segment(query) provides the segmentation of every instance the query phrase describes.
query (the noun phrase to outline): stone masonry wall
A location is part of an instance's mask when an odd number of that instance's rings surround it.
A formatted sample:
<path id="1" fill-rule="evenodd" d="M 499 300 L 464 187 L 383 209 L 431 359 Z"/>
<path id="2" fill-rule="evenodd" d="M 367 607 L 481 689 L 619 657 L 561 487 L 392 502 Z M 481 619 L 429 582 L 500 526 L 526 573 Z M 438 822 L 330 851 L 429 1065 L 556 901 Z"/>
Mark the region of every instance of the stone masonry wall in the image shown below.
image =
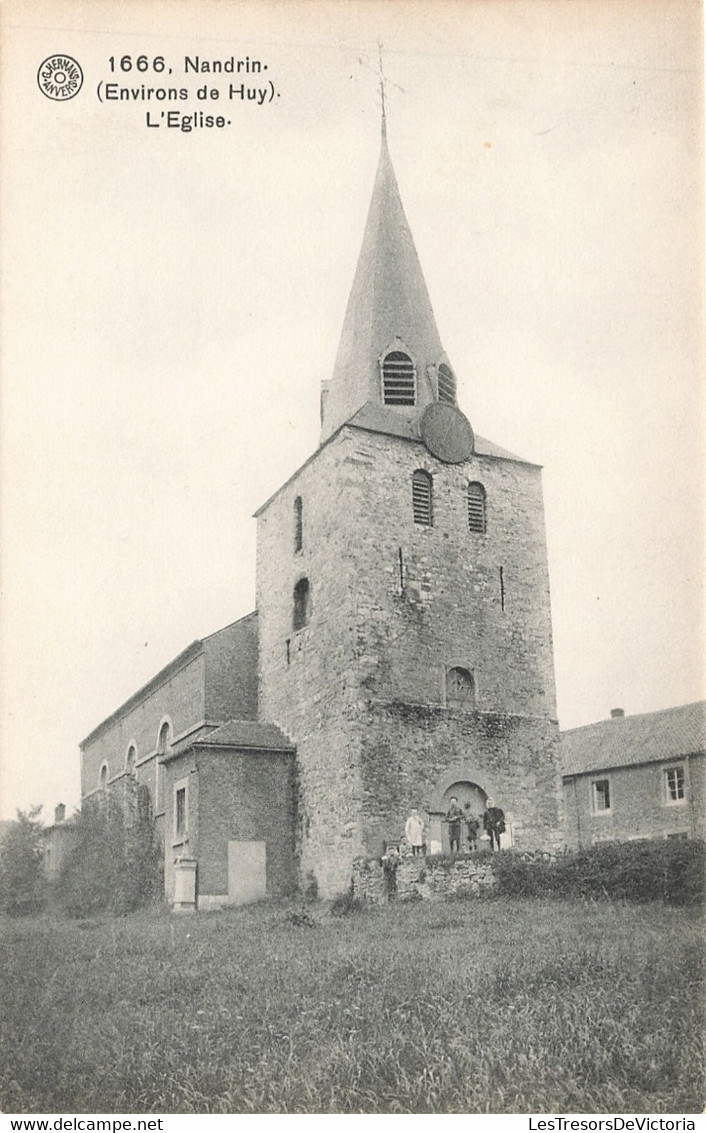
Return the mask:
<path id="1" fill-rule="evenodd" d="M 548 574 L 540 469 L 533 465 L 476 455 L 462 465 L 446 465 L 432 458 L 422 444 L 350 429 L 346 464 L 363 470 L 346 484 L 346 511 L 355 557 L 356 585 L 356 648 L 365 688 L 379 696 L 420 703 L 442 704 L 445 669 L 458 664 L 474 672 L 477 708 L 488 712 L 556 718 Z M 433 479 L 433 527 L 413 523 L 411 496 L 412 473 L 423 468 Z M 482 483 L 486 492 L 487 533 L 483 534 L 468 531 L 467 487 L 470 480 Z"/>
<path id="2" fill-rule="evenodd" d="M 260 624 L 260 716 L 279 724 L 297 744 L 303 872 L 313 869 L 323 896 L 345 889 L 354 857 L 380 853 L 380 839 L 398 837 L 407 809 L 432 793 L 434 783 L 456 768 L 476 769 L 481 790 L 492 777 L 516 811 L 524 846 L 532 847 L 555 840 L 559 828 L 560 784 L 548 583 L 540 469 L 514 461 L 476 455 L 463 465 L 444 465 L 432 458 L 421 443 L 346 427 L 310 460 L 260 514 L 258 533 L 258 605 Z M 466 713 L 446 708 L 445 672 L 455 665 L 471 670 L 475 679 L 477 697 Z M 426 528 L 413 523 L 411 481 L 417 467 L 433 475 L 435 525 Z M 470 480 L 483 482 L 487 495 L 487 534 L 473 534 L 468 530 L 467 487 Z M 292 629 L 293 589 L 299 577 L 309 578 L 312 601 L 310 624 L 297 632 Z M 303 550 L 294 551 L 294 498 L 303 498 Z"/>
<path id="3" fill-rule="evenodd" d="M 394 899 L 402 902 L 415 900 L 440 901 L 459 896 L 478 896 L 491 892 L 497 883 L 493 870 L 491 853 L 479 853 L 471 855 L 452 858 L 439 856 L 401 856 L 389 864 L 380 859 L 358 859 L 353 863 L 352 889 L 354 897 L 367 903 L 383 904 Z"/>
<path id="4" fill-rule="evenodd" d="M 439 785 L 467 782 L 475 783 L 503 809 L 515 848 L 522 850 L 556 849 L 562 838 L 558 817 L 557 797 L 559 745 L 558 724 L 538 718 L 456 710 L 437 706 L 408 705 L 400 702 L 370 702 L 365 713 L 365 739 L 362 760 L 362 781 L 365 803 L 365 839 L 370 851 L 378 854 L 386 841 L 395 841 L 403 836 L 405 820 L 414 806 L 430 818 L 435 813 L 437 831 L 447 804 L 440 805 Z"/>
<path id="5" fill-rule="evenodd" d="M 686 834 L 691 837 L 706 838 L 706 804 L 704 774 L 706 759 L 702 754 L 691 757 L 603 771 L 567 778 L 564 782 L 567 844 L 571 848 L 583 848 L 602 841 Z M 667 802 L 664 784 L 664 769 L 678 765 L 685 768 L 687 789 L 685 800 L 677 802 Z M 610 812 L 594 812 L 592 808 L 592 781 L 608 778 L 610 785 Z"/>
<path id="6" fill-rule="evenodd" d="M 260 630 L 259 653 L 259 719 L 277 723 L 297 744 L 297 837 L 302 881 L 314 874 L 322 897 L 347 889 L 353 858 L 362 852 L 359 762 L 359 731 L 355 675 L 351 667 L 356 585 L 356 556 L 345 520 L 345 483 L 342 471 L 343 447 L 340 434 L 312 458 L 265 508 L 258 518 L 257 569 L 257 599 Z M 307 626 L 293 630 L 293 596 L 295 584 L 304 576 L 310 581 L 311 613 Z M 295 551 L 294 500 L 302 498 L 303 549 Z"/>

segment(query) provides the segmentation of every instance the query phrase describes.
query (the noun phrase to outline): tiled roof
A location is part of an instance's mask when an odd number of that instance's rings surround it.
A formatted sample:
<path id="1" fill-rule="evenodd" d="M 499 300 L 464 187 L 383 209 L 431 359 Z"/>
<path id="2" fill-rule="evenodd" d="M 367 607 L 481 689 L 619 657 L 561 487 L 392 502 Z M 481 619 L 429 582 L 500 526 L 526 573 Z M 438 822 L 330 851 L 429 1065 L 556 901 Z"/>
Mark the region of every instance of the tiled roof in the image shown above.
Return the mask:
<path id="1" fill-rule="evenodd" d="M 562 733 L 563 764 L 565 776 L 671 759 L 706 751 L 706 701 L 645 714 L 613 718 Z"/>
<path id="2" fill-rule="evenodd" d="M 248 748 L 262 750 L 285 751 L 295 751 L 295 746 L 276 725 L 254 721 L 231 720 L 221 725 L 206 736 L 201 736 L 197 746 L 227 746 L 241 749 Z"/>
<path id="3" fill-rule="evenodd" d="M 345 424 L 366 430 L 405 438 L 421 442 L 419 423 L 420 417 L 418 413 L 414 418 L 398 413 L 395 409 L 369 401 L 358 410 Z M 523 463 L 532 463 L 477 435 L 476 434 L 474 451 L 477 455 L 501 458 Z"/>

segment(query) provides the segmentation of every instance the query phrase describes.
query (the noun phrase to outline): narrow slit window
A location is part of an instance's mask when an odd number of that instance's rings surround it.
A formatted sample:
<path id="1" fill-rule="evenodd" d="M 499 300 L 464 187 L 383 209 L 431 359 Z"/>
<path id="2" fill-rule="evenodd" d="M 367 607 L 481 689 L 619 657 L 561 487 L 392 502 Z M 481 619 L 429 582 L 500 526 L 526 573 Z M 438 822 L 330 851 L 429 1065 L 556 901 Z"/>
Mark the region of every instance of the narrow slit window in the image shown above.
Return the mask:
<path id="1" fill-rule="evenodd" d="M 487 525 L 486 522 L 486 494 L 483 485 L 477 482 L 471 482 L 468 486 L 468 494 L 467 498 L 468 506 L 468 522 L 469 530 L 474 533 L 485 533 Z"/>
<path id="2" fill-rule="evenodd" d="M 415 368 L 411 358 L 406 353 L 399 351 L 392 351 L 383 358 L 382 366 L 383 403 L 387 405 L 414 406 L 416 402 L 416 379 Z"/>
<path id="3" fill-rule="evenodd" d="M 311 594 L 309 582 L 307 578 L 302 578 L 296 584 L 294 590 L 293 621 L 293 630 L 297 631 L 307 625 L 309 621 L 311 612 Z"/>
<path id="4" fill-rule="evenodd" d="M 456 403 L 456 381 L 455 376 L 449 366 L 442 362 L 438 367 L 438 400 L 454 404 Z"/>
<path id="5" fill-rule="evenodd" d="M 176 790 L 175 795 L 175 833 L 177 838 L 181 838 L 185 835 L 187 827 L 186 788 L 182 787 Z"/>
<path id="6" fill-rule="evenodd" d="M 416 470 L 412 478 L 412 499 L 414 523 L 425 526 L 433 526 L 433 518 L 432 477 L 425 470 Z"/>
<path id="7" fill-rule="evenodd" d="M 294 501 L 294 546 L 295 552 L 301 551 L 303 547 L 303 504 L 301 496 L 297 496 Z"/>

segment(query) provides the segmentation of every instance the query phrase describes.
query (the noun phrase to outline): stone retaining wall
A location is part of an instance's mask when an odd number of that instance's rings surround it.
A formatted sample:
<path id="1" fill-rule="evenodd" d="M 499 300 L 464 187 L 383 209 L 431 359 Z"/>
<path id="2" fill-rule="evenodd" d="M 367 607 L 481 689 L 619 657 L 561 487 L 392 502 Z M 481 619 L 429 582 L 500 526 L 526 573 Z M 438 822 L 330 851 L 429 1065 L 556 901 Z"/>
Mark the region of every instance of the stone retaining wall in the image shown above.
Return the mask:
<path id="1" fill-rule="evenodd" d="M 451 857 L 444 855 L 416 856 L 406 855 L 385 857 L 381 859 L 356 859 L 353 864 L 352 884 L 354 897 L 365 902 L 383 904 L 391 900 L 407 901 L 420 900 L 444 900 L 458 895 L 477 896 L 490 892 L 497 883 L 492 864 L 494 858 L 488 853 L 479 852 Z"/>

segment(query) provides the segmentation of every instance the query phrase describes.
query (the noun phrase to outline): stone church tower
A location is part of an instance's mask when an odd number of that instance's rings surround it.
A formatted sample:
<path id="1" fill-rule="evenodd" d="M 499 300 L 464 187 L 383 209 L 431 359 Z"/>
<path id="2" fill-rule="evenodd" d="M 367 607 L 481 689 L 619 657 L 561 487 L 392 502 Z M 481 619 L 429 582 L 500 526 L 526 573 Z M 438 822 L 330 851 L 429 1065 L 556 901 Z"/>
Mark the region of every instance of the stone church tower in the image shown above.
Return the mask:
<path id="1" fill-rule="evenodd" d="M 320 448 L 258 512 L 257 602 L 259 626 L 258 716 L 287 732 L 297 747 L 297 843 L 302 877 L 313 874 L 324 897 L 347 887 L 356 856 L 379 856 L 386 842 L 400 839 L 409 810 L 415 805 L 429 814 L 429 849 L 447 849 L 444 816 L 453 795 L 480 814 L 489 795 L 507 814 L 506 842 L 522 849 L 546 848 L 558 842 L 560 779 L 547 565 L 540 468 L 477 436 L 456 403 L 456 376 L 442 345 L 390 159 L 383 125 L 381 152 L 368 218 L 332 378 L 322 388 Z"/>

